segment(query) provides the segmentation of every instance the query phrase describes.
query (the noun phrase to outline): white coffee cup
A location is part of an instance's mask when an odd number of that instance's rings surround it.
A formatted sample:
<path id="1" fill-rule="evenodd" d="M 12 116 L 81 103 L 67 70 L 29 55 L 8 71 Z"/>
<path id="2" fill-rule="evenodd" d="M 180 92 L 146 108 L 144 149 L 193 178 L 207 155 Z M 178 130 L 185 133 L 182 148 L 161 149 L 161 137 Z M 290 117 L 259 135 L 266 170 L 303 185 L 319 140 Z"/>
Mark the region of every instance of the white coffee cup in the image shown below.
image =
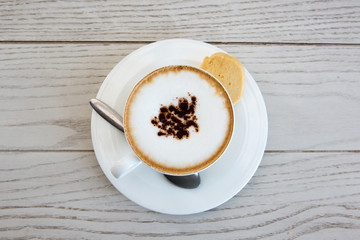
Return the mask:
<path id="1" fill-rule="evenodd" d="M 226 90 L 216 78 L 202 69 L 183 65 L 172 65 L 157 69 L 146 76 L 133 88 L 126 102 L 124 114 L 124 127 L 126 139 L 134 152 L 119 160 L 111 169 L 112 174 L 117 178 L 124 176 L 143 162 L 157 171 L 169 175 L 187 175 L 199 172 L 207 168 L 213 164 L 221 157 L 228 147 L 233 134 L 235 118 L 232 102 Z"/>

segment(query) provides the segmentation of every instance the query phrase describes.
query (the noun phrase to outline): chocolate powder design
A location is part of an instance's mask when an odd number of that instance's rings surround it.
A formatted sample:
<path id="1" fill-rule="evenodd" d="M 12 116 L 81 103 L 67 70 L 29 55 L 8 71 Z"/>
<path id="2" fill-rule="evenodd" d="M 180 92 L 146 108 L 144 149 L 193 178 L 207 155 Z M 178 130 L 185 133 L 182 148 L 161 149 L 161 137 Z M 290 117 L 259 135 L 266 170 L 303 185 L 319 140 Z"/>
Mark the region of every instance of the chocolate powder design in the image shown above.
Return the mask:
<path id="1" fill-rule="evenodd" d="M 171 136 L 175 138 L 180 140 L 184 138 L 188 138 L 190 133 L 188 129 L 191 127 L 194 127 L 196 132 L 200 131 L 199 130 L 199 126 L 197 122 L 197 118 L 195 114 L 197 100 L 196 96 L 189 95 L 192 101 L 190 102 L 184 97 L 178 98 L 178 103 L 177 107 L 172 104 L 168 106 L 162 106 L 159 110 L 159 114 L 151 119 L 151 123 L 159 129 L 158 136 L 164 136 L 166 137 Z"/>

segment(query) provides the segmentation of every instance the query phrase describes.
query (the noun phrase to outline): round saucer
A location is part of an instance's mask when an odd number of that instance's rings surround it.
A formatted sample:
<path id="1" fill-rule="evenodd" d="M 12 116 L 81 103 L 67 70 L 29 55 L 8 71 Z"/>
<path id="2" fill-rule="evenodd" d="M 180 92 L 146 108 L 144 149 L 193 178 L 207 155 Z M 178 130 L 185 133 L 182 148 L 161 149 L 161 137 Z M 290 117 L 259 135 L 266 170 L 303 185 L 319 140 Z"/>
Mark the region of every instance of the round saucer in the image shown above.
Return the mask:
<path id="1" fill-rule="evenodd" d="M 207 169 L 201 172 L 201 183 L 198 188 L 189 190 L 177 187 L 171 183 L 161 174 L 142 164 L 124 177 L 117 179 L 111 174 L 110 170 L 114 163 L 132 151 L 123 134 L 108 123 L 93 111 L 91 121 L 91 132 L 94 149 L 98 162 L 107 178 L 121 193 L 134 202 L 153 211 L 169 214 L 191 214 L 205 211 L 218 206 L 230 199 L 242 189 L 252 177 L 259 165 L 264 152 L 267 138 L 268 126 L 267 114 L 263 98 L 257 84 L 250 74 L 246 69 L 246 83 L 243 97 L 234 107 L 236 121 L 233 138 L 227 150 L 220 159 Z M 209 44 L 199 41 L 183 39 L 171 39 L 156 42 L 145 46 L 136 50 L 126 57 L 116 65 L 106 78 L 100 88 L 97 97 L 122 114 L 125 106 L 126 100 L 132 89 L 140 80 L 150 72 L 158 68 L 169 65 L 188 65 L 199 67 L 205 57 L 217 52 L 225 52 L 222 50 Z"/>

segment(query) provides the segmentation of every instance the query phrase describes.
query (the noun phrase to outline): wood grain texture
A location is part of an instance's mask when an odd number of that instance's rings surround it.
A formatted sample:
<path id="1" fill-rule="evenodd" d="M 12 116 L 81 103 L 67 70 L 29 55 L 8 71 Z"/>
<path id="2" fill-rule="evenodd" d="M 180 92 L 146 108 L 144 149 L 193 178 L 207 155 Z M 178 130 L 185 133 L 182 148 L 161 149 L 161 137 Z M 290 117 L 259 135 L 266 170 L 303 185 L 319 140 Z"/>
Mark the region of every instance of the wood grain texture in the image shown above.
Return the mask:
<path id="1" fill-rule="evenodd" d="M 0 101 L 3 105 L 0 110 L 4 113 L 0 116 L 1 128 L 0 133 L 7 138 L 1 138 L 0 145 L 2 149 L 91 149 L 90 126 L 91 107 L 88 103 L 91 97 L 95 97 L 101 83 L 114 65 L 130 51 L 132 47 L 119 45 L 117 49 L 102 44 L 98 45 L 57 45 L 39 45 L 35 44 L 25 45 L 6 45 L 1 45 L 0 82 Z M 73 55 L 73 51 L 78 48 L 79 52 Z M 98 53 L 93 55 L 93 50 Z"/>
<path id="2" fill-rule="evenodd" d="M 161 239 L 299 239 L 356 239 L 360 237 L 360 172 L 359 153 L 267 153 L 255 175 L 247 186 L 230 201 L 212 210 L 198 214 L 186 216 L 175 216 L 159 214 L 145 209 L 133 203 L 114 189 L 104 176 L 92 152 L 0 152 L 0 238 L 73 239 L 85 238 L 90 239 Z"/>
<path id="3" fill-rule="evenodd" d="M 279 0 L 251 1 L 179 0 L 141 1 L 72 1 L 62 0 L 0 1 L 0 239 L 241 239 L 360 239 L 360 80 L 360 1 L 304 0 L 283 1 Z M 87 101 L 95 96 L 102 82 L 114 65 L 134 50 L 150 42 L 169 38 L 188 38 L 211 42 L 241 60 L 256 80 L 264 96 L 269 118 L 269 133 L 267 151 L 255 175 L 243 190 L 226 203 L 206 212 L 188 216 L 174 216 L 155 213 L 133 203 L 115 189 L 103 174 L 92 151 L 90 132 L 90 107 Z"/>
<path id="4" fill-rule="evenodd" d="M 323 1 L 306 1 L 300 0 L 284 2 L 280 0 L 252 1 L 217 1 L 213 0 L 193 1 L 154 1 L 45 1 L 40 0 L 26 2 L 19 1 L 1 1 L 0 16 L 0 40 L 7 41 L 122 41 L 152 41 L 169 38 L 191 38 L 206 41 L 229 42 L 278 42 L 329 43 L 360 43 L 360 4 L 358 0 L 338 1 L 333 0 Z"/>
<path id="5" fill-rule="evenodd" d="M 60 44 L 0 44 L 0 136 L 0 150 L 91 150 L 90 125 L 91 108 L 88 103 L 89 99 L 95 96 L 103 80 L 115 64 L 131 52 L 145 44 Z M 360 71 L 360 46 L 314 46 L 269 44 L 265 45 L 240 45 L 222 44 L 218 46 L 241 60 L 257 81 L 264 96 L 269 116 L 269 129 L 268 150 L 360 150 L 360 131 L 359 127 L 360 117 L 360 83 L 359 79 Z"/>

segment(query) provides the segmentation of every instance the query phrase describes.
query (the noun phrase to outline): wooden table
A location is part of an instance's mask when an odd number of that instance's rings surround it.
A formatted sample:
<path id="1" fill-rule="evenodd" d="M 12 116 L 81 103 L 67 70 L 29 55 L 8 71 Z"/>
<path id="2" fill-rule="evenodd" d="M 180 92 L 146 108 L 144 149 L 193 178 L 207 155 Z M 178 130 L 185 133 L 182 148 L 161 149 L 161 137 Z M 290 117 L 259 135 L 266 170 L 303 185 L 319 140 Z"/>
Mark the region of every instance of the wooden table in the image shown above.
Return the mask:
<path id="1" fill-rule="evenodd" d="M 263 239 L 360 239 L 360 1 L 348 1 L 193 1 L 37 1 L 29 1 L 1 1 L 0 10 L 0 239 L 80 239 Z M 256 80 L 265 98 L 269 120 L 269 136 L 265 155 L 255 175 L 244 189 L 226 203 L 209 211 L 194 215 L 178 216 L 165 215 L 145 209 L 130 201 L 115 189 L 103 174 L 95 158 L 90 136 L 90 108 L 87 100 L 95 96 L 102 82 L 113 66 L 132 51 L 151 42 L 170 38 L 187 38 L 205 41 L 223 49 L 241 60 Z"/>

